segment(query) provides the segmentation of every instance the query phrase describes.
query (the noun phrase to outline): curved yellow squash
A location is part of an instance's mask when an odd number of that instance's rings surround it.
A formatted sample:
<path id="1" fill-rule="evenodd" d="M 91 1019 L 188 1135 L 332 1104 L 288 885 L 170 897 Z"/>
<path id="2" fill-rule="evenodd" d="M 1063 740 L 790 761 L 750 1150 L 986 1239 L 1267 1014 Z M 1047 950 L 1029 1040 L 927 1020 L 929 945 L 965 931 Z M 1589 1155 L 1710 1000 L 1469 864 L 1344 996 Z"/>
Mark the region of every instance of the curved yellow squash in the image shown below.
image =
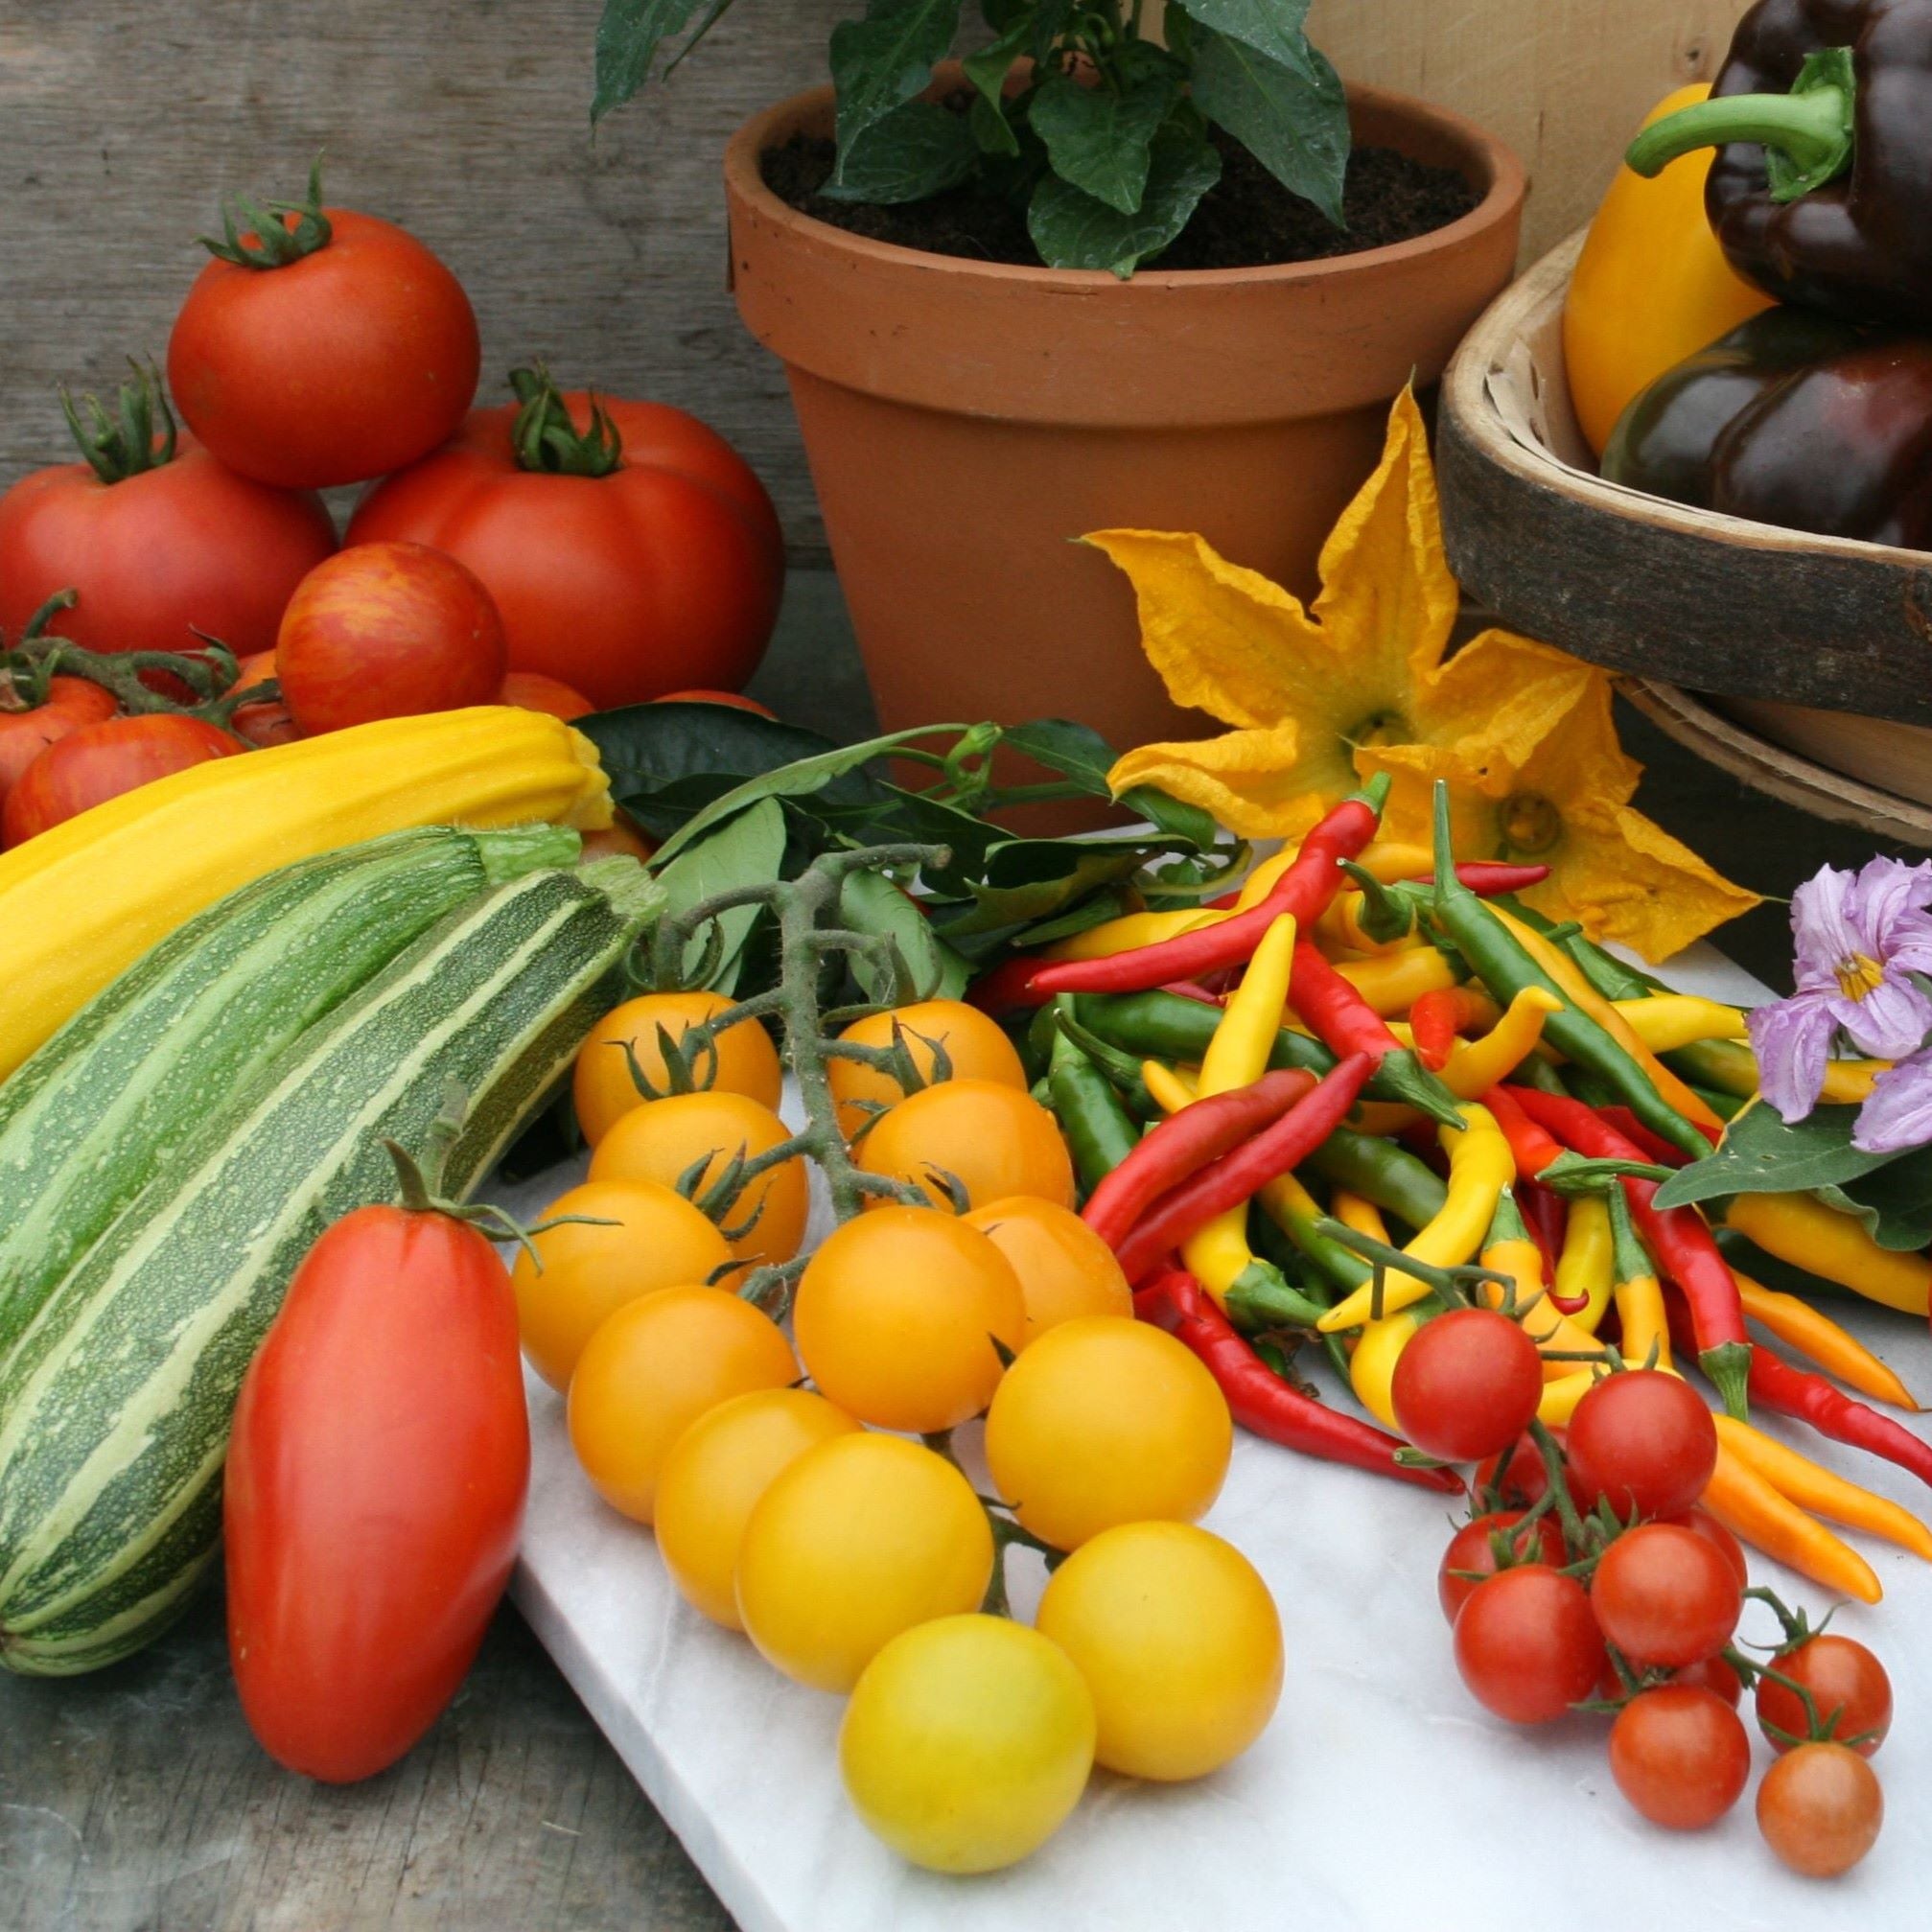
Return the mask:
<path id="1" fill-rule="evenodd" d="M 546 820 L 591 830 L 612 823 L 608 785 L 591 741 L 553 715 L 493 706 L 379 722 L 197 765 L 95 807 L 0 855 L 0 1079 L 9 1074 L 100 989 L 175 928 L 221 897 L 291 862 L 400 828 L 448 822 L 484 827 Z"/>

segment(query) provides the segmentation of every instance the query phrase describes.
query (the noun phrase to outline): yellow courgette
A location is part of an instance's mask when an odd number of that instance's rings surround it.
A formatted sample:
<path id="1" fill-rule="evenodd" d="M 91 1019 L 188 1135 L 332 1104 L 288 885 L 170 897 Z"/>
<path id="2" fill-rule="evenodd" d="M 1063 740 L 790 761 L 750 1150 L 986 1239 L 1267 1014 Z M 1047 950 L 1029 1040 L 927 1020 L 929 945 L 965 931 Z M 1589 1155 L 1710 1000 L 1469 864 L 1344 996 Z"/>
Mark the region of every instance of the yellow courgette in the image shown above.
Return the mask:
<path id="1" fill-rule="evenodd" d="M 0 856 L 0 1079 L 10 1073 L 75 1012 L 160 939 L 226 894 L 295 860 L 405 827 L 448 823 L 485 827 L 546 820 L 592 830 L 612 823 L 608 785 L 590 741 L 553 715 L 492 706 L 374 723 L 192 767 L 84 812 Z"/>

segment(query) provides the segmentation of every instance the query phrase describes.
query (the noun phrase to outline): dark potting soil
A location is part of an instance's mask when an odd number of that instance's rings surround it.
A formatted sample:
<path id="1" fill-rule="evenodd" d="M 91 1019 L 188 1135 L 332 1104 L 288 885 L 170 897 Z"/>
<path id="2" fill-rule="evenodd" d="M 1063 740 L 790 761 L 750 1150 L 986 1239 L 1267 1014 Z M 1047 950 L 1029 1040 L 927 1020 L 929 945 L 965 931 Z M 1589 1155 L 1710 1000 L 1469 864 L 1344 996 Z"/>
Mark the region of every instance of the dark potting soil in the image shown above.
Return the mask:
<path id="1" fill-rule="evenodd" d="M 1222 154 L 1222 174 L 1183 232 L 1150 267 L 1160 270 L 1242 268 L 1317 260 L 1375 248 L 1427 234 L 1460 218 L 1477 204 L 1478 193 L 1455 171 L 1419 161 L 1392 149 L 1363 146 L 1352 151 L 1343 187 L 1347 231 L 1336 230 L 1311 202 L 1286 189 L 1248 151 L 1217 129 L 1212 134 Z M 891 205 L 855 204 L 825 198 L 819 191 L 831 175 L 835 152 L 832 140 L 796 135 L 760 155 L 764 184 L 791 207 L 835 226 L 873 240 L 939 254 L 1037 267 L 1022 209 L 970 182 L 922 201 Z"/>

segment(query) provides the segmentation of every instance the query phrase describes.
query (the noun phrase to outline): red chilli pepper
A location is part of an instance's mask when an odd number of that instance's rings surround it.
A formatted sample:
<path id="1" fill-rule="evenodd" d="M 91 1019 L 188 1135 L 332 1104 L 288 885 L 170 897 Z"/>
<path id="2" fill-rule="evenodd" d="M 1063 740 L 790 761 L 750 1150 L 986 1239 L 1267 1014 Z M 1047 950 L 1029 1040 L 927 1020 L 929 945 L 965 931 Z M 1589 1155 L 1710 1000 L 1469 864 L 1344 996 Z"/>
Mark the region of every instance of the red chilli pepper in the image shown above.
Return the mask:
<path id="1" fill-rule="evenodd" d="M 1523 865 L 1499 862 L 1461 862 L 1455 866 L 1455 875 L 1458 883 L 1481 896 L 1499 896 L 1526 890 L 1548 879 L 1550 868 L 1543 865 Z M 1433 884 L 1433 873 L 1424 873 L 1403 883 Z"/>
<path id="2" fill-rule="evenodd" d="M 1235 1422 L 1258 1436 L 1315 1457 L 1340 1463 L 1438 1492 L 1460 1493 L 1462 1485 L 1451 1470 L 1407 1466 L 1395 1458 L 1405 1444 L 1358 1418 L 1334 1409 L 1271 1372 L 1241 1337 L 1191 1274 L 1172 1269 L 1135 1296 L 1136 1315 L 1167 1329 L 1202 1362 L 1223 1393 Z"/>
<path id="3" fill-rule="evenodd" d="M 1647 1247 L 1684 1292 L 1691 1314 L 1700 1362 L 1733 1415 L 1745 1415 L 1754 1351 L 1734 1277 L 1704 1221 L 1694 1208 L 1656 1209 L 1656 1182 L 1625 1176 L 1622 1187 Z M 1520 1086 L 1506 1091 L 1529 1117 L 1571 1150 L 1590 1157 L 1645 1162 L 1646 1152 L 1585 1103 Z"/>
<path id="4" fill-rule="evenodd" d="M 1372 840 L 1380 821 L 1380 800 L 1387 785 L 1380 779 L 1371 781 L 1370 795 L 1345 798 L 1309 832 L 1292 863 L 1259 904 L 1227 919 L 1153 944 L 1089 961 L 1063 962 L 1036 968 L 1032 984 L 1045 998 L 1062 992 L 1122 992 L 1152 989 L 1234 966 L 1249 959 L 1275 919 L 1291 913 L 1305 929 L 1325 910 L 1346 880 L 1338 861 L 1358 856 Z"/>
<path id="5" fill-rule="evenodd" d="M 1455 1047 L 1463 1014 L 1464 1006 L 1461 988 L 1432 989 L 1418 996 L 1410 1007 L 1408 1021 L 1417 1058 L 1428 1071 L 1440 1072 L 1447 1064 Z"/>
<path id="6" fill-rule="evenodd" d="M 1628 1108 L 1620 1106 L 1608 1106 L 1601 1109 L 1602 1117 L 1643 1152 L 1644 1156 L 1658 1164 L 1679 1167 L 1689 1165 L 1689 1157 L 1685 1151 L 1653 1132 L 1640 1122 Z"/>
<path id="7" fill-rule="evenodd" d="M 1482 1101 L 1507 1140 L 1514 1156 L 1519 1181 L 1531 1181 L 1565 1151 L 1560 1143 L 1543 1128 L 1531 1120 L 1513 1097 L 1511 1090 L 1500 1086 L 1485 1092 Z"/>
<path id="8" fill-rule="evenodd" d="M 1093 1190 L 1082 1216 L 1112 1247 L 1117 1247 L 1155 1199 L 1279 1119 L 1315 1088 L 1315 1076 L 1301 1069 L 1268 1072 L 1251 1084 L 1193 1102 L 1154 1127 Z"/>
<path id="9" fill-rule="evenodd" d="M 1036 985 L 1036 978 L 1043 968 L 1036 961 L 1014 957 L 975 980 L 966 994 L 966 1003 L 991 1014 L 1046 1005 L 1050 995 Z"/>
<path id="10" fill-rule="evenodd" d="M 1546 1282 L 1553 1281 L 1567 1228 L 1568 1206 L 1564 1199 L 1549 1189 L 1526 1180 L 1514 1190 L 1516 1199 L 1530 1233 L 1543 1256 Z M 1575 1314 L 1586 1303 L 1579 1301 L 1567 1308 L 1553 1291 L 1548 1291 L 1552 1304 L 1565 1314 Z"/>
<path id="11" fill-rule="evenodd" d="M 1338 1063 L 1317 1084 L 1270 1126 L 1158 1197 L 1116 1245 L 1116 1254 L 1130 1284 L 1150 1275 L 1173 1250 L 1220 1215 L 1251 1199 L 1261 1189 L 1306 1159 L 1344 1121 L 1374 1067 L 1366 1056 L 1353 1055 Z"/>
<path id="12" fill-rule="evenodd" d="M 1225 997 L 1194 981 L 1175 981 L 1163 986 L 1158 990 L 1217 1008 L 1224 1007 Z"/>
<path id="13" fill-rule="evenodd" d="M 1765 1408 L 1802 1420 L 1826 1436 L 1887 1459 L 1932 1485 L 1932 1444 L 1847 1394 L 1822 1377 L 1792 1365 L 1760 1342 L 1753 1350 L 1749 1382 L 1750 1396 Z"/>

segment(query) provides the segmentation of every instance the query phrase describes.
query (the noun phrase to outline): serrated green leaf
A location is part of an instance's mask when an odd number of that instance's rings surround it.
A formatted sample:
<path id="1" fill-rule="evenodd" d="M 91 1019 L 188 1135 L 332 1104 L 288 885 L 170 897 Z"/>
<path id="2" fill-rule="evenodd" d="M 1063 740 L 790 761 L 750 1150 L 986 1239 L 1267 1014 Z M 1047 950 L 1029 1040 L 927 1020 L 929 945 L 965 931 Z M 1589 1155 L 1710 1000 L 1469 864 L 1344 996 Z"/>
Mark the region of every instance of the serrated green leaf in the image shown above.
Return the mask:
<path id="1" fill-rule="evenodd" d="M 1313 51 L 1303 33 L 1311 0 L 1179 0 L 1179 4 L 1195 24 L 1239 41 L 1292 70 L 1301 68 Z"/>
<path id="2" fill-rule="evenodd" d="M 887 875 L 875 873 L 853 873 L 842 883 L 839 915 L 851 929 L 891 939 L 912 974 L 917 998 L 959 998 L 971 977 L 971 965 L 937 934 L 926 916 Z M 894 996 L 888 976 L 879 972 L 873 963 L 857 954 L 850 956 L 852 973 L 869 1000 L 884 1001 Z"/>
<path id="3" fill-rule="evenodd" d="M 1181 232 L 1201 198 L 1221 176 L 1221 159 L 1215 149 L 1169 124 L 1153 140 L 1148 181 L 1138 214 L 1126 215 L 1050 173 L 1039 182 L 1029 204 L 1028 224 L 1031 237 L 1044 261 L 1057 268 L 1106 269 L 1126 280 L 1139 263 L 1159 253 Z"/>
<path id="4" fill-rule="evenodd" d="M 684 31 L 699 0 L 606 0 L 594 40 L 594 88 L 591 116 L 594 124 L 609 111 L 632 99 L 649 78 L 654 59 L 663 41 Z"/>
<path id="5" fill-rule="evenodd" d="M 920 200 L 957 185 L 971 174 L 980 151 L 966 116 L 916 98 L 868 127 L 856 138 L 836 177 L 821 190 L 828 198 L 884 205 Z"/>
<path id="6" fill-rule="evenodd" d="M 1302 67 L 1292 67 L 1197 21 L 1192 96 L 1196 108 L 1237 139 L 1287 188 L 1310 200 L 1337 228 L 1344 228 L 1342 191 L 1351 142 L 1345 97 L 1338 76 L 1323 57 L 1311 47 Z"/>
<path id="7" fill-rule="evenodd" d="M 830 38 L 830 69 L 837 96 L 835 180 L 841 180 L 857 136 L 929 85 L 935 64 L 946 55 L 959 26 L 962 0 L 870 0 L 863 19 L 841 22 Z"/>
<path id="8" fill-rule="evenodd" d="M 786 846 L 786 826 L 783 809 L 774 799 L 762 799 L 690 845 L 660 875 L 666 892 L 665 916 L 681 915 L 708 897 L 742 887 L 768 883 L 780 877 Z M 736 988 L 745 943 L 761 912 L 757 905 L 730 909 L 717 919 L 723 951 L 709 985 L 727 996 Z M 687 944 L 686 969 L 694 969 L 705 949 L 706 936 L 700 933 Z"/>
<path id="9" fill-rule="evenodd" d="M 1049 78 L 1036 90 L 1030 112 L 1030 122 L 1046 146 L 1052 169 L 1062 179 L 1127 216 L 1139 212 L 1148 182 L 1152 142 L 1179 91 L 1171 77 L 1159 73 L 1122 94 L 1105 85 L 1087 86 L 1059 74 Z"/>
<path id="10" fill-rule="evenodd" d="M 1852 1182 L 1900 1157 L 1865 1152 L 1851 1145 L 1858 1108 L 1851 1106 L 1824 1106 L 1795 1124 L 1785 1124 L 1774 1109 L 1760 1102 L 1744 1108 L 1728 1124 L 1720 1149 L 1678 1172 L 1660 1186 L 1656 1199 L 1660 1207 L 1675 1207 L 1741 1193 L 1804 1192 Z"/>

